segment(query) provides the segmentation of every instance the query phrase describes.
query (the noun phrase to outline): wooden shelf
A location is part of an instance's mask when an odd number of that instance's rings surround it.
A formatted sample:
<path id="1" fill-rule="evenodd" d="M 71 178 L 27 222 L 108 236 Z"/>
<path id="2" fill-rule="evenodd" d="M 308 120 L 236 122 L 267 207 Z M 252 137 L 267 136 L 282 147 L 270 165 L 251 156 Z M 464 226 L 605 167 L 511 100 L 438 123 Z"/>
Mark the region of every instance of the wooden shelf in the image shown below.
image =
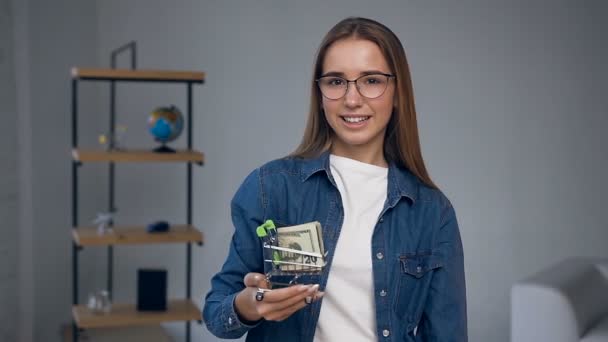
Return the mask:
<path id="1" fill-rule="evenodd" d="M 118 342 L 122 341 L 135 342 L 171 342 L 172 340 L 165 330 L 160 325 L 157 324 L 153 325 L 147 325 L 124 327 L 115 327 L 111 329 L 98 328 L 79 331 L 79 341 L 94 342 Z M 73 341 L 71 324 L 63 327 L 63 342 L 71 342 Z"/>
<path id="2" fill-rule="evenodd" d="M 161 70 L 143 70 L 121 69 L 99 68 L 94 68 L 72 67 L 71 74 L 73 79 L 88 80 L 111 80 L 120 81 L 177 82 L 189 82 L 202 83 L 206 76 L 204 72 L 196 71 L 183 71 Z"/>
<path id="3" fill-rule="evenodd" d="M 172 162 L 191 162 L 199 164 L 204 164 L 204 154 L 194 150 L 177 150 L 176 153 L 161 153 L 145 150 L 110 151 L 98 150 L 73 149 L 72 152 L 72 156 L 75 161 L 86 162 Z"/>
<path id="4" fill-rule="evenodd" d="M 130 326 L 154 324 L 159 324 L 164 322 L 187 321 L 197 321 L 202 320 L 201 313 L 197 306 L 190 299 L 168 300 L 167 311 L 157 312 L 143 312 L 137 311 L 135 304 L 113 304 L 110 314 L 96 314 L 90 311 L 86 306 L 82 305 L 73 306 L 72 310 L 74 319 L 78 327 L 83 329 L 107 327 Z"/>
<path id="5" fill-rule="evenodd" d="M 80 246 L 98 246 L 117 245 L 142 244 L 187 243 L 185 242 L 199 243 L 203 243 L 203 236 L 201 232 L 193 226 L 189 225 L 176 225 L 170 227 L 168 232 L 147 233 L 145 226 L 114 226 L 113 231 L 99 236 L 97 232 L 97 227 L 78 227 L 72 230 L 73 239 L 76 244 Z"/>

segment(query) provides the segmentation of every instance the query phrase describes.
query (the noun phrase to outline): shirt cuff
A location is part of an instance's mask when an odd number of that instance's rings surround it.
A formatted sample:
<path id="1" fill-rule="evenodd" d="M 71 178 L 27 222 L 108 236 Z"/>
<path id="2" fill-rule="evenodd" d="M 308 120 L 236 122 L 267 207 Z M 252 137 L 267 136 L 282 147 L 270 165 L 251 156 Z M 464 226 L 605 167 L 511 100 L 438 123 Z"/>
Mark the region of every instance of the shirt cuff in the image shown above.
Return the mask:
<path id="1" fill-rule="evenodd" d="M 246 321 L 240 318 L 237 313 L 235 307 L 235 300 L 238 292 L 226 298 L 223 304 L 222 313 L 226 331 L 232 331 L 240 329 L 248 330 L 256 327 L 263 322 L 263 319 L 253 322 Z"/>

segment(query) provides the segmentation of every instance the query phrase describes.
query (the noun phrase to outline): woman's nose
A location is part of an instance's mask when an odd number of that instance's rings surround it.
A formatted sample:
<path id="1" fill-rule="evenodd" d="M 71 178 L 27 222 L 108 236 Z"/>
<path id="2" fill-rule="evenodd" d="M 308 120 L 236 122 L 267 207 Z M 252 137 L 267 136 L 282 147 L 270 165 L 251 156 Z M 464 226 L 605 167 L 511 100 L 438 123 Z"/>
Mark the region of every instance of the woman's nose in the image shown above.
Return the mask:
<path id="1" fill-rule="evenodd" d="M 355 83 L 350 83 L 349 81 L 345 97 L 345 102 L 347 106 L 351 107 L 355 107 L 360 105 L 362 101 L 362 97 L 357 88 Z"/>

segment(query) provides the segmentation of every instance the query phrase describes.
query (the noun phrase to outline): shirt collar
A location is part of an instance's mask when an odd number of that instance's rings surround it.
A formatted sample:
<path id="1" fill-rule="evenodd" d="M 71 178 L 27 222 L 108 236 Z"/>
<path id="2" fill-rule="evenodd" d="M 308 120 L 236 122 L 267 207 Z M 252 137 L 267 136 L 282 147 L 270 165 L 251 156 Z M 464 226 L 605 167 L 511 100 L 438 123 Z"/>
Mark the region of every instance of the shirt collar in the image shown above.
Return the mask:
<path id="1" fill-rule="evenodd" d="M 394 203 L 402 197 L 408 197 L 413 204 L 415 200 L 419 182 L 416 177 L 409 170 L 402 168 L 393 162 L 389 163 L 388 178 L 388 187 L 387 196 L 389 203 Z M 326 150 L 317 157 L 308 159 L 302 159 L 301 176 L 302 183 L 310 178 L 310 177 L 318 172 L 324 171 L 331 182 L 335 187 L 335 183 L 331 174 L 329 160 L 330 151 Z"/>

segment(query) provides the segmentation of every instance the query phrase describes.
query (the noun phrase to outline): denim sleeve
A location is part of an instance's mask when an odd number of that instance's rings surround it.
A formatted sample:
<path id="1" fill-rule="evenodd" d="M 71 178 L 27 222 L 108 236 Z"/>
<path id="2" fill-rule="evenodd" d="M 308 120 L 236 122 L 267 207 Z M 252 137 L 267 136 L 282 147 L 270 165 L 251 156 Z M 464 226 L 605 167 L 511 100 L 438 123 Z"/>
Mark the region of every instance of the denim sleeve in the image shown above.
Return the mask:
<path id="1" fill-rule="evenodd" d="M 264 213 L 260 174 L 259 170 L 254 170 L 245 180 L 238 190 L 231 202 L 231 216 L 235 230 L 232 237 L 228 255 L 221 269 L 211 280 L 211 289 L 206 296 L 203 311 L 203 319 L 209 331 L 219 338 L 238 338 L 257 325 L 248 325 L 240 320 L 234 308 L 234 301 L 237 294 L 244 288 L 243 277 L 250 272 L 256 272 L 263 273 L 263 264 L 261 246 L 255 230 L 263 221 Z"/>
<path id="2" fill-rule="evenodd" d="M 464 342 L 468 341 L 467 330 L 467 317 L 466 294 L 463 249 L 458 225 L 454 209 L 449 202 L 443 212 L 435 248 L 443 260 L 443 267 L 438 268 L 433 275 L 428 296 L 418 328 L 415 341 L 423 342 Z"/>

